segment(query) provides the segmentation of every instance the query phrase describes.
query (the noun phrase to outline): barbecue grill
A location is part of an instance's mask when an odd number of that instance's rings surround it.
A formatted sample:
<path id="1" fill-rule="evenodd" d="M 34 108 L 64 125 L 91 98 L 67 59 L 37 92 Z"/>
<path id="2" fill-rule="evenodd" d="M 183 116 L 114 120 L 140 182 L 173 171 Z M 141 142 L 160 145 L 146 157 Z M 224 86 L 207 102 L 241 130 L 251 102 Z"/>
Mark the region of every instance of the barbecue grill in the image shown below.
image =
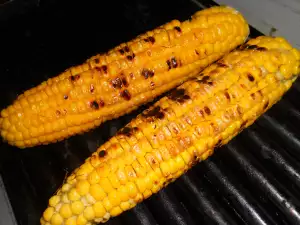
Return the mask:
<path id="1" fill-rule="evenodd" d="M 300 137 L 299 133 L 300 115 L 300 102 L 297 97 L 300 93 L 300 84 L 298 80 L 278 104 L 273 107 L 254 124 L 240 134 L 225 146 L 220 148 L 207 160 L 198 164 L 176 181 L 134 208 L 106 222 L 110 225 L 127 224 L 154 225 L 159 224 L 185 225 L 204 224 L 236 225 L 251 224 L 255 225 L 292 224 L 300 224 Z M 78 64 L 90 56 L 106 50 L 143 32 L 172 19 L 185 19 L 199 9 L 215 5 L 211 0 L 172 0 L 160 1 L 156 0 L 124 1 L 120 2 L 108 1 L 65 1 L 55 1 L 51 4 L 45 4 L 41 1 L 39 7 L 11 19 L 1 25 L 1 59 L 0 72 L 1 76 L 0 89 L 1 94 L 0 107 L 3 108 L 16 98 L 17 94 L 33 86 L 73 65 Z M 38 225 L 40 217 L 47 204 L 48 199 L 62 183 L 67 174 L 80 165 L 96 148 L 112 136 L 131 119 L 148 106 L 144 106 L 130 114 L 105 123 L 93 131 L 72 137 L 59 143 L 22 150 L 10 146 L 4 143 L 0 144 L 0 172 L 18 225 Z M 251 27 L 251 38 L 262 34 Z"/>

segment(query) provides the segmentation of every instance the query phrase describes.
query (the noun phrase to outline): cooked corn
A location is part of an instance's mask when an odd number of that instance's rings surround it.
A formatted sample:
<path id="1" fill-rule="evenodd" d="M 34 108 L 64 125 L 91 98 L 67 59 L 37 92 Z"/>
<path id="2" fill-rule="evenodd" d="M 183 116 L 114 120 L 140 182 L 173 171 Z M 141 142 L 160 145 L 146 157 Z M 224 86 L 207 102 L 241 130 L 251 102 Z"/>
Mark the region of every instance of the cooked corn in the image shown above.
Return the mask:
<path id="1" fill-rule="evenodd" d="M 214 7 L 197 12 L 191 20 L 182 22 L 175 20 L 137 37 L 131 41 L 120 45 L 104 54 L 94 56 L 81 65 L 73 67 L 56 77 L 50 79 L 20 95 L 16 101 L 1 112 L 0 123 L 1 136 L 10 144 L 21 148 L 35 146 L 41 144 L 46 144 L 62 140 L 73 135 L 87 131 L 98 126 L 105 121 L 121 116 L 132 111 L 141 105 L 152 100 L 161 94 L 173 88 L 197 73 L 205 67 L 245 41 L 249 32 L 249 27 L 240 13 L 230 7 Z"/>
<path id="2" fill-rule="evenodd" d="M 225 144 L 245 128 L 251 124 L 263 113 L 276 103 L 291 86 L 300 71 L 300 52 L 290 46 L 288 42 L 282 38 L 258 37 L 230 53 L 225 57 L 207 68 L 196 78 L 191 79 L 169 93 L 134 119 L 101 147 L 67 178 L 66 182 L 49 201 L 49 205 L 41 219 L 41 224 L 93 224 L 106 221 L 111 217 L 117 216 L 158 191 L 181 175 L 199 161 L 204 160 L 213 153 L 214 148 Z"/>

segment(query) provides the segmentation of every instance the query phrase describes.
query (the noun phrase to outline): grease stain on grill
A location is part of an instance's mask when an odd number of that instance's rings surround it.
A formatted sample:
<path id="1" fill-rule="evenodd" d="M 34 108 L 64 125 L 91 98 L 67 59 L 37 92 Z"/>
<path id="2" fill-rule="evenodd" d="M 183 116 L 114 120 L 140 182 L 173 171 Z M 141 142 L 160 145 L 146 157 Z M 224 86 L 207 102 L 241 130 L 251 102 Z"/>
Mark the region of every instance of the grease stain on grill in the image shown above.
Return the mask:
<path id="1" fill-rule="evenodd" d="M 206 106 L 205 105 L 204 110 L 207 115 L 210 115 L 211 114 L 211 110 Z"/>
<path id="2" fill-rule="evenodd" d="M 248 73 L 247 76 L 249 80 L 249 81 L 253 82 L 255 79 L 252 74 Z"/>
<path id="3" fill-rule="evenodd" d="M 93 100 L 95 101 L 90 102 L 90 106 L 91 108 L 96 110 L 99 109 L 99 103 L 98 105 L 97 101 Z"/>
<path id="4" fill-rule="evenodd" d="M 64 95 L 64 99 L 67 100 L 68 99 L 68 95 Z"/>
<path id="5" fill-rule="evenodd" d="M 129 91 L 126 89 L 121 92 L 121 98 L 122 96 L 125 100 L 129 101 L 131 99 L 131 95 Z"/>
<path id="6" fill-rule="evenodd" d="M 182 32 L 180 27 L 176 26 L 173 28 L 180 33 Z"/>
<path id="7" fill-rule="evenodd" d="M 145 111 L 147 112 L 142 113 L 142 116 L 146 118 L 154 118 L 152 117 L 159 119 L 163 119 L 165 115 L 160 106 L 157 106 L 153 108 L 150 110 Z"/>
<path id="8" fill-rule="evenodd" d="M 106 156 L 107 152 L 105 150 L 101 150 L 98 155 L 99 155 L 100 158 L 102 158 Z"/>
<path id="9" fill-rule="evenodd" d="M 70 80 L 73 81 L 77 81 L 80 77 L 80 75 L 72 75 L 71 77 L 70 75 Z"/>
<path id="10" fill-rule="evenodd" d="M 118 135 L 123 135 L 129 137 L 131 137 L 137 130 L 138 132 L 138 128 L 136 127 L 126 127 L 128 126 L 125 127 L 118 132 Z"/>
<path id="11" fill-rule="evenodd" d="M 149 79 L 147 78 L 152 77 L 154 76 L 154 71 L 146 68 L 144 68 L 141 73 L 142 75 L 142 77 L 143 75 L 145 79 Z"/>
<path id="12" fill-rule="evenodd" d="M 94 61 L 96 64 L 99 64 L 100 61 L 99 58 L 95 58 Z"/>
<path id="13" fill-rule="evenodd" d="M 173 101 L 175 101 L 181 103 L 181 104 L 190 99 L 191 99 L 189 95 L 187 95 L 185 89 L 179 88 L 180 89 L 176 89 L 172 91 L 170 91 L 172 92 L 168 94 L 167 97 Z"/>

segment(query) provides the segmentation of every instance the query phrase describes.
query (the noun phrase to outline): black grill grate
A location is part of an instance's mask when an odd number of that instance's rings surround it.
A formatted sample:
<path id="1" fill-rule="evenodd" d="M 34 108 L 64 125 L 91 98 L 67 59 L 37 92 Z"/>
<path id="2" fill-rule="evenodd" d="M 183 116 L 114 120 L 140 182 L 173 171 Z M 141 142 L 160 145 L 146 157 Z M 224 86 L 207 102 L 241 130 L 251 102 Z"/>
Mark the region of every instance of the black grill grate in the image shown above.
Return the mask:
<path id="1" fill-rule="evenodd" d="M 294 86 L 279 103 L 226 146 L 219 148 L 211 158 L 199 164 L 169 186 L 131 210 L 116 218 L 111 219 L 107 224 L 114 225 L 138 224 L 145 225 L 168 224 L 189 225 L 200 224 L 241 225 L 245 224 L 262 225 L 300 224 L 300 137 L 299 133 L 300 115 L 300 104 L 298 100 L 300 85 L 298 80 Z M 215 4 L 209 0 L 201 1 L 175 0 L 165 1 L 125 0 L 121 3 L 85 0 L 81 2 L 66 0 L 47 5 L 45 0 L 42 5 L 29 15 L 13 19 L 1 26 L 2 31 L 1 38 L 2 42 L 0 71 L 1 77 L 0 91 L 1 95 L 0 106 L 5 106 L 15 98 L 17 94 L 72 65 L 80 63 L 88 57 L 98 52 L 103 51 L 174 18 L 185 19 L 202 6 L 210 6 Z M 68 171 L 72 171 L 99 145 L 105 141 L 145 107 L 141 107 L 138 111 L 117 120 L 110 121 L 93 131 L 83 135 L 74 137 L 60 143 L 20 151 L 1 143 L 0 160 L 0 170 L 19 225 L 38 224 L 41 213 L 45 209 L 48 199 L 60 185 Z M 261 34 L 252 28 L 251 35 L 256 36 Z M 86 26 L 78 26 L 79 22 L 83 22 Z"/>

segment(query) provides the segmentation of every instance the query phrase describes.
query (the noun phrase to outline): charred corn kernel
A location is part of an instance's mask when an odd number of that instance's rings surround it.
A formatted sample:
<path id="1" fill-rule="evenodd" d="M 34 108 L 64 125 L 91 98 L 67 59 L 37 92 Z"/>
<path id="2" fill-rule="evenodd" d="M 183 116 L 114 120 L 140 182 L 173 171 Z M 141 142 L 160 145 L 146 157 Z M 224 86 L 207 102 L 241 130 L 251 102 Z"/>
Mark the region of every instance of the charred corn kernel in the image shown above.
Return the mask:
<path id="1" fill-rule="evenodd" d="M 120 45 L 110 50 L 105 54 L 100 54 L 92 57 L 81 65 L 72 67 L 60 74 L 21 94 L 16 101 L 2 111 L 1 116 L 6 121 L 0 125 L 0 129 L 8 132 L 1 132 L 3 139 L 12 145 L 22 148 L 51 143 L 62 140 L 71 136 L 85 132 L 99 125 L 107 120 L 114 119 L 132 111 L 137 107 L 149 101 L 194 76 L 205 67 L 245 41 L 249 32 L 249 28 L 244 18 L 235 10 L 229 7 L 213 7 L 216 11 L 201 10 L 207 14 L 194 15 L 191 20 L 183 21 L 169 22 L 146 34 L 137 37 L 131 41 Z M 16 128 L 15 132 L 8 128 L 20 123 L 25 129 Z M 38 121 L 42 123 L 44 129 L 37 129 Z M 23 135 L 25 131 L 30 132 L 30 136 Z M 16 117 L 20 113 L 23 117 Z"/>
<path id="2" fill-rule="evenodd" d="M 54 215 L 60 215 L 64 222 L 66 221 L 63 208 L 63 195 L 73 196 L 75 188 L 81 197 L 75 202 L 71 203 L 72 216 L 69 218 L 76 218 L 77 223 L 82 220 L 82 224 L 93 224 L 106 221 L 110 218 L 118 215 L 134 206 L 173 181 L 194 165 L 198 161 L 207 159 L 213 154 L 214 148 L 225 144 L 245 128 L 251 124 L 263 113 L 275 104 L 290 87 L 296 79 L 295 69 L 300 74 L 300 51 L 296 51 L 280 39 L 268 37 L 259 37 L 248 42 L 202 71 L 200 75 L 182 84 L 163 97 L 148 109 L 144 111 L 129 123 L 112 138 L 100 147 L 80 168 L 84 168 L 82 179 L 74 179 L 73 174 L 79 174 L 77 169 L 70 175 L 75 181 L 69 186 L 62 191 L 58 192 L 54 202 L 56 213 L 47 208 L 43 216 L 46 222 L 51 216 L 51 225 Z M 124 151 L 119 143 L 122 138 L 126 140 L 135 140 L 128 143 L 130 147 Z M 274 64 L 272 56 L 287 59 Z M 97 166 L 90 167 L 95 161 L 95 156 L 100 157 Z M 101 178 L 93 179 L 95 170 Z M 121 180 L 122 176 L 127 178 Z M 264 59 L 260 61 L 254 59 Z M 90 196 L 91 201 L 87 201 Z"/>

